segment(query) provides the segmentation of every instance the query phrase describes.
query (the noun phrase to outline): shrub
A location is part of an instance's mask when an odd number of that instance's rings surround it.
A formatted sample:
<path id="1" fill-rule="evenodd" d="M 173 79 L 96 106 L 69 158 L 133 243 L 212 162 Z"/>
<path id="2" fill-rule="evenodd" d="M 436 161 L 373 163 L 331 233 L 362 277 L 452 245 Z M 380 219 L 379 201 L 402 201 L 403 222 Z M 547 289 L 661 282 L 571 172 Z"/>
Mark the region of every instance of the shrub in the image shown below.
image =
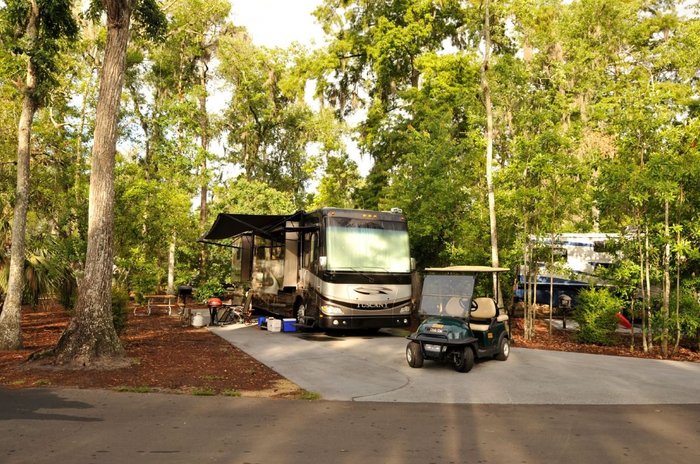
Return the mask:
<path id="1" fill-rule="evenodd" d="M 69 313 L 74 307 L 77 300 L 77 283 L 76 278 L 70 270 L 66 269 L 61 277 L 57 290 L 58 300 Z"/>
<path id="2" fill-rule="evenodd" d="M 579 331 L 576 338 L 581 342 L 603 345 L 610 345 L 613 341 L 613 336 L 618 325 L 618 321 L 616 315 L 621 309 L 623 304 L 622 300 L 615 296 L 607 289 L 588 288 L 583 290 L 579 293 L 577 306 L 574 315 L 574 319 L 579 323 Z"/>
<path id="3" fill-rule="evenodd" d="M 691 340 L 700 341 L 700 303 L 695 293 L 689 289 L 683 289 L 680 294 L 679 315 L 679 320 L 681 331 L 683 337 Z M 676 298 L 676 294 L 672 294 L 671 298 L 670 307 L 671 317 L 675 319 Z M 675 331 L 675 321 L 674 319 L 673 323 Z"/>
<path id="4" fill-rule="evenodd" d="M 216 297 L 220 297 L 224 294 L 225 290 L 222 284 L 217 280 L 209 280 L 199 285 L 194 292 L 194 298 L 198 301 L 202 303 L 206 303 L 209 298 Z"/>
<path id="5" fill-rule="evenodd" d="M 112 313 L 113 323 L 117 334 L 121 334 L 125 330 L 127 323 L 128 309 L 129 295 L 127 291 L 120 287 L 113 287 L 112 292 Z"/>

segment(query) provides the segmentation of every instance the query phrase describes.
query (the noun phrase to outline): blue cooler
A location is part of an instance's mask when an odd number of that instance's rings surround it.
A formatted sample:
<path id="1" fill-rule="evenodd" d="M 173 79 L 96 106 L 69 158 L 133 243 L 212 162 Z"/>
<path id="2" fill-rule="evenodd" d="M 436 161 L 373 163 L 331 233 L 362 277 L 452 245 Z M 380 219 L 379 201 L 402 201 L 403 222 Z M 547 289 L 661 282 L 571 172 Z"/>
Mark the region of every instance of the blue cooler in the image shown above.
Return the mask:
<path id="1" fill-rule="evenodd" d="M 282 328 L 283 332 L 296 332 L 296 319 L 292 318 L 286 318 L 281 322 L 283 322 L 283 326 Z"/>

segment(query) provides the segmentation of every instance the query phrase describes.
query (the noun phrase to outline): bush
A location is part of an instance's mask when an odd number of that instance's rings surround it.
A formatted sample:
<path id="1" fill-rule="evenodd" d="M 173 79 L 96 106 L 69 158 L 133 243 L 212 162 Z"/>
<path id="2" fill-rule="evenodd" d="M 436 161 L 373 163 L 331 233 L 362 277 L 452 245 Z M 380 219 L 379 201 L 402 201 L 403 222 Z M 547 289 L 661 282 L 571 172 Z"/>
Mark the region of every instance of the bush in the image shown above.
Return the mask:
<path id="1" fill-rule="evenodd" d="M 57 288 L 58 301 L 60 302 L 67 311 L 71 312 L 74 307 L 77 300 L 77 282 L 73 273 L 68 270 L 64 270 Z"/>
<path id="2" fill-rule="evenodd" d="M 621 309 L 623 304 L 622 300 L 612 294 L 606 289 L 601 289 L 592 288 L 583 290 L 579 293 L 578 301 L 574 315 L 574 319 L 579 323 L 579 331 L 577 335 L 578 341 L 585 343 L 590 343 L 602 345 L 609 345 L 613 343 L 613 336 L 618 325 L 618 321 L 616 315 Z"/>
<path id="3" fill-rule="evenodd" d="M 194 292 L 194 298 L 201 303 L 205 303 L 209 298 L 216 297 L 221 297 L 225 292 L 223 285 L 217 280 L 209 280 L 199 285 Z"/>
<path id="4" fill-rule="evenodd" d="M 112 313 L 113 323 L 117 334 L 121 334 L 125 330 L 127 323 L 129 295 L 125 289 L 118 287 L 113 287 L 112 292 Z"/>
<path id="5" fill-rule="evenodd" d="M 692 340 L 700 341 L 700 303 L 695 293 L 689 289 L 683 289 L 680 296 L 679 313 L 679 321 L 681 328 L 682 337 Z M 672 293 L 670 307 L 671 317 L 675 318 L 676 299 L 676 295 Z M 674 321 L 674 331 L 675 329 L 675 320 Z"/>

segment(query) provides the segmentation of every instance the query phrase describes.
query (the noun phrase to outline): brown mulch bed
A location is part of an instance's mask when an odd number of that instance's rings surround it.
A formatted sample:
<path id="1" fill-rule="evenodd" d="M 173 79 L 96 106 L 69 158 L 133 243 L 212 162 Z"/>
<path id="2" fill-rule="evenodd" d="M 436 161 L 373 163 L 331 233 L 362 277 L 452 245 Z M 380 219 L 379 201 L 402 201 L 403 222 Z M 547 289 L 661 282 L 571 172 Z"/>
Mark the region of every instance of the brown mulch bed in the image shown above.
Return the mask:
<path id="1" fill-rule="evenodd" d="M 634 351 L 630 348 L 630 333 L 617 333 L 612 346 L 602 346 L 578 343 L 575 337 L 577 332 L 569 330 L 562 330 L 554 328 L 550 336 L 549 329 L 549 322 L 545 319 L 536 319 L 535 330 L 535 338 L 526 341 L 523 336 L 523 319 L 514 319 L 512 323 L 512 336 L 513 346 L 548 350 L 573 352 L 656 359 L 664 359 L 661 353 L 659 343 L 655 344 L 652 351 L 645 353 L 643 349 L 642 340 L 638 333 L 635 338 Z M 700 362 L 700 352 L 689 349 L 681 346 L 677 352 L 666 359 L 679 361 Z"/>
<path id="2" fill-rule="evenodd" d="M 183 327 L 178 318 L 159 313 L 148 316 L 136 316 L 130 312 L 126 329 L 120 338 L 131 363 L 130 367 L 111 370 L 77 370 L 61 369 L 26 361 L 32 353 L 53 347 L 70 319 L 61 307 L 56 305 L 34 311 L 28 308 L 23 310 L 22 323 L 24 349 L 17 351 L 0 351 L 0 385 L 9 388 L 28 388 L 42 386 L 57 387 L 100 388 L 142 392 L 155 391 L 204 395 L 259 396 L 293 398 L 303 393 L 298 387 L 268 367 L 233 346 L 205 328 Z"/>

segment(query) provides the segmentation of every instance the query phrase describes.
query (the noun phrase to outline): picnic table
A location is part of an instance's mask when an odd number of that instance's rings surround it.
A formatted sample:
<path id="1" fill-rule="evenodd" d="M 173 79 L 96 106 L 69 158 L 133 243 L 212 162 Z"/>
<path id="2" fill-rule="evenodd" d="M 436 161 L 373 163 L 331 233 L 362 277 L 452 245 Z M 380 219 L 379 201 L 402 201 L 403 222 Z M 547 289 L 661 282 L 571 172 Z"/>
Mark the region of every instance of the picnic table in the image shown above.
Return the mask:
<path id="1" fill-rule="evenodd" d="M 152 308 L 168 308 L 168 316 L 172 315 L 173 309 L 177 307 L 177 296 L 172 294 L 144 294 L 143 296 L 146 301 L 146 315 L 150 315 L 152 311 Z M 136 316 L 137 308 L 135 308 L 134 313 Z"/>

